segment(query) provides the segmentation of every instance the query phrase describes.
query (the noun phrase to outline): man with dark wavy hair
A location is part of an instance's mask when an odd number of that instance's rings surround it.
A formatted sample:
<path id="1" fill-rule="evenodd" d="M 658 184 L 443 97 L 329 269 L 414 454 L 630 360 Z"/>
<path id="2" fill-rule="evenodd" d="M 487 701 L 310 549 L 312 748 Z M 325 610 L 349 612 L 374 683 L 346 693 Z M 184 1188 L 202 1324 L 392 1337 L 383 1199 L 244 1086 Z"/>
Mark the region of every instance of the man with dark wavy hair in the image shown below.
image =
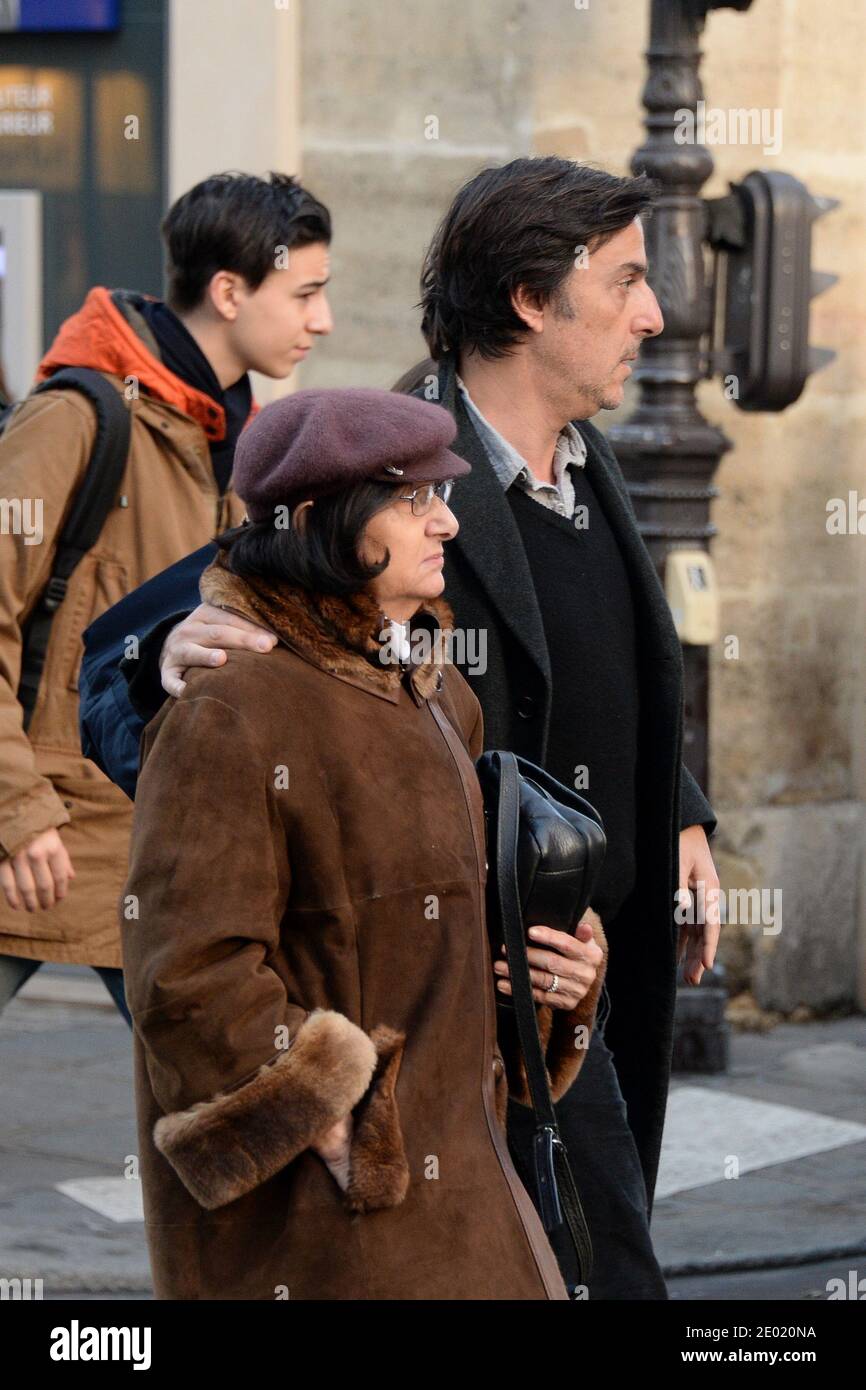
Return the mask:
<path id="1" fill-rule="evenodd" d="M 670 614 L 613 452 L 589 416 L 621 405 L 625 380 L 643 339 L 661 332 L 664 322 L 648 278 L 642 223 L 654 204 L 655 186 L 644 177 L 622 178 L 555 157 L 485 169 L 460 190 L 433 238 L 422 276 L 423 331 L 433 360 L 408 372 L 399 387 L 440 402 L 458 421 L 454 450 L 473 465 L 450 500 L 461 529 L 446 551 L 446 594 L 459 629 L 483 630 L 488 648 L 485 670 L 466 668 L 483 708 L 485 747 L 513 749 L 587 795 L 603 815 L 609 849 L 592 906 L 602 920 L 610 948 L 604 1018 L 594 1030 L 582 1070 L 556 1108 L 592 1237 L 595 1256 L 590 1299 L 664 1299 L 667 1294 L 648 1231 L 670 1072 L 677 956 L 685 954 L 685 978 L 694 985 L 715 958 L 717 923 L 674 931 L 675 891 L 691 882 L 718 885 L 706 837 L 716 828 L 712 809 L 682 762 L 682 654 Z M 111 633 L 94 631 L 88 740 L 93 754 L 112 759 L 118 779 L 134 783 L 134 745 L 111 750 L 98 690 L 113 688 L 133 730 L 163 697 L 158 674 L 159 652 L 165 689 L 180 694 L 184 668 L 225 661 L 224 649 L 263 642 L 263 633 L 205 605 L 170 631 L 197 599 L 195 580 L 211 554 L 201 551 L 144 610 L 152 621 L 168 614 L 128 672 L 130 687 L 104 656 Z M 528 1189 L 534 1193 L 531 1111 L 510 1101 L 507 1122 L 510 1151 Z M 556 986 L 556 939 L 542 928 L 530 950 L 533 981 L 540 995 Z M 565 1242 L 552 1237 L 567 1284 L 578 1278 Z M 502 997 L 510 994 L 507 965 L 495 966 Z"/>
<path id="2" fill-rule="evenodd" d="M 713 889 L 718 883 L 706 837 L 716 828 L 713 811 L 681 760 L 682 663 L 679 642 L 613 451 L 588 417 L 622 404 L 624 384 L 643 339 L 663 331 L 662 313 L 649 283 L 642 219 L 651 214 L 657 188 L 647 177 L 625 178 L 557 158 L 516 160 L 502 168 L 484 170 L 459 191 L 433 238 L 422 273 L 422 329 L 438 370 L 415 389 L 440 400 L 458 420 L 457 450 L 474 465 L 454 507 L 461 524 L 446 570 L 446 591 L 459 625 L 487 630 L 488 670 L 474 684 L 484 710 L 486 746 L 512 748 L 586 794 L 603 815 L 609 847 L 593 903 L 610 942 L 605 1026 L 594 1033 L 584 1068 L 557 1108 L 596 1251 L 591 1297 L 666 1297 L 647 1229 L 658 1163 L 670 1064 L 677 955 L 686 954 L 685 978 L 694 985 L 712 964 L 718 937 L 717 921 L 674 936 L 676 888 L 701 880 Z M 507 1122 L 512 1155 L 531 1188 L 531 1114 L 512 1101 Z"/>

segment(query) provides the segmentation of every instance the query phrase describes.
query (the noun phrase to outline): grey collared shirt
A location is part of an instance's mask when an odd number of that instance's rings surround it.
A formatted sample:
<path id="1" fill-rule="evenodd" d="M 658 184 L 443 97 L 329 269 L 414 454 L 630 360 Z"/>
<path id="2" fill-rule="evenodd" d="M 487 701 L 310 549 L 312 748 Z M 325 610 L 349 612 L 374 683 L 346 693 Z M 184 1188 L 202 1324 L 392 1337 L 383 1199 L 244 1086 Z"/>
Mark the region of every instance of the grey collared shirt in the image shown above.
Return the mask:
<path id="1" fill-rule="evenodd" d="M 537 479 L 522 456 L 484 417 L 469 395 L 461 378 L 457 374 L 456 381 L 471 418 L 490 458 L 491 464 L 505 491 L 514 483 L 542 505 L 570 519 L 574 517 L 576 501 L 570 467 L 584 467 L 587 453 L 585 442 L 576 427 L 569 422 L 563 428 L 558 438 L 553 461 L 554 483 L 547 483 Z"/>

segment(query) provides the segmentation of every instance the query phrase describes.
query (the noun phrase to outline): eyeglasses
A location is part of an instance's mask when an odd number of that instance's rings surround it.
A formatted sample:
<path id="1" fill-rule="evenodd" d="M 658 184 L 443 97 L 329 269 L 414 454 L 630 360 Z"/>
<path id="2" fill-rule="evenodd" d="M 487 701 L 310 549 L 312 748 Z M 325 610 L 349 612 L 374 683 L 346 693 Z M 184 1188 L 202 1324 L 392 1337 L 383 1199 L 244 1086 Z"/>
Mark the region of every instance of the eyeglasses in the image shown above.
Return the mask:
<path id="1" fill-rule="evenodd" d="M 398 500 L 408 500 L 412 503 L 412 514 L 419 517 L 428 513 L 432 505 L 434 496 L 438 496 L 447 506 L 454 484 L 454 479 L 447 479 L 434 483 L 428 483 L 416 489 L 411 494 L 399 495 Z"/>

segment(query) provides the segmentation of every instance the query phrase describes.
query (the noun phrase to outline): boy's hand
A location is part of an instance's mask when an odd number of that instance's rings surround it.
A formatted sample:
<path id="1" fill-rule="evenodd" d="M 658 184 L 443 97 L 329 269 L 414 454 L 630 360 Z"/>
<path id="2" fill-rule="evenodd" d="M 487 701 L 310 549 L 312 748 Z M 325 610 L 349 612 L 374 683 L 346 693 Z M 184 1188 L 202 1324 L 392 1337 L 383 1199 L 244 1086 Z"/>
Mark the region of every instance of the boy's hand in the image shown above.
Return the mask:
<path id="1" fill-rule="evenodd" d="M 69 880 L 76 876 L 67 850 L 57 830 L 50 828 L 34 837 L 25 847 L 0 863 L 0 885 L 10 908 L 17 911 L 23 903 L 28 912 L 52 907 L 66 896 Z"/>

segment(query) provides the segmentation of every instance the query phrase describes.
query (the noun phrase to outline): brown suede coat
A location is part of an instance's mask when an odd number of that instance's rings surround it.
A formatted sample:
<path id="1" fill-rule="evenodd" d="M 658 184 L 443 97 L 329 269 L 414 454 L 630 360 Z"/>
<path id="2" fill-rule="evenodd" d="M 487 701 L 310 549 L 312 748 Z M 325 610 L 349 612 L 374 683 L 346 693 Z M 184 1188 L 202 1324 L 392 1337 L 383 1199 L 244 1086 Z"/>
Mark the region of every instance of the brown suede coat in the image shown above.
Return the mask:
<path id="1" fill-rule="evenodd" d="M 564 1299 L 565 1288 L 537 1214 L 510 1161 L 503 1127 L 509 1076 L 520 1074 L 497 1046 L 493 976 L 484 917 L 485 852 L 482 800 L 472 761 L 482 750 L 481 706 L 458 671 L 432 654 L 405 673 L 376 659 L 381 616 L 372 596 L 313 600 L 299 591 L 239 580 L 218 560 L 203 575 L 202 596 L 273 628 L 281 642 L 268 659 L 232 652 L 224 668 L 189 671 L 183 697 L 169 701 L 145 732 L 122 930 L 127 993 L 135 1024 L 135 1067 L 145 1216 L 157 1297 L 186 1299 Z M 573 1013 L 546 1020 L 548 1066 L 557 1096 L 574 1080 L 584 1054 L 573 1047 L 574 1026 L 593 1017 L 600 983 Z M 309 1144 L 351 1110 L 354 1124 L 348 1187 L 344 1191 Z M 437 599 L 413 619 L 413 626 L 451 626 L 450 609 Z"/>

